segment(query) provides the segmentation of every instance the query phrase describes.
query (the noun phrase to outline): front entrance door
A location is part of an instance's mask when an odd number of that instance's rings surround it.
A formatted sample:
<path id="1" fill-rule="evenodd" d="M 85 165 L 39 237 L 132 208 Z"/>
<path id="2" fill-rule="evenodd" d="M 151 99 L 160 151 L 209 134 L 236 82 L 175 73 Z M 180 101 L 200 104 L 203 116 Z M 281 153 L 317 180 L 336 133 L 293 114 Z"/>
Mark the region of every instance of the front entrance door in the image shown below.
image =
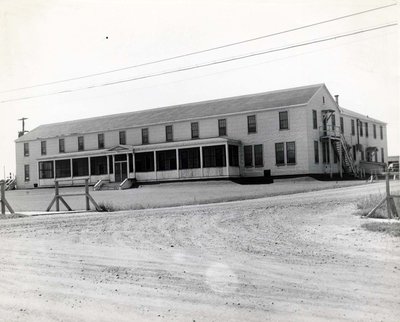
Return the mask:
<path id="1" fill-rule="evenodd" d="M 116 161 L 115 164 L 115 182 L 120 182 L 124 181 L 127 177 L 127 162 L 125 161 Z"/>

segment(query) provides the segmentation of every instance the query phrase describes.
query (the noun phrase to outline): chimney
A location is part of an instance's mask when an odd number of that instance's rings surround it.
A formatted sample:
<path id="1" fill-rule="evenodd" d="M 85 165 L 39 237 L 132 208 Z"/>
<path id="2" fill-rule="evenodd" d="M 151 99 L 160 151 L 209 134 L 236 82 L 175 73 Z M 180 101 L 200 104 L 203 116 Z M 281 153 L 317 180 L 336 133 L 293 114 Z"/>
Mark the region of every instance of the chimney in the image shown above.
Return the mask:
<path id="1" fill-rule="evenodd" d="M 335 95 L 334 94 L 336 103 L 339 107 L 339 95 Z"/>

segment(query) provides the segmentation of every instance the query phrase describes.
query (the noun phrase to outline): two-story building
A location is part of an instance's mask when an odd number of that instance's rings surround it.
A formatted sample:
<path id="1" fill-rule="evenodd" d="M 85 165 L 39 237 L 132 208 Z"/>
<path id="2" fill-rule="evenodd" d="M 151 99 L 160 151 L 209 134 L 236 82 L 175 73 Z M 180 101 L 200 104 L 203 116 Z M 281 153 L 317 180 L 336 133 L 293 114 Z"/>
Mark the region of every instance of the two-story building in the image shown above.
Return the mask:
<path id="1" fill-rule="evenodd" d="M 340 107 L 323 84 L 309 86 L 146 110 L 44 125 L 40 126 L 16 139 L 16 175 L 18 188 L 27 188 L 53 186 L 55 179 L 66 179 L 65 184 L 81 183 L 78 179 L 88 177 L 92 185 L 101 180 L 112 182 L 122 182 L 128 177 L 140 182 L 217 178 L 253 177 L 266 175 L 277 176 L 316 174 L 341 175 L 346 172 L 358 175 L 361 169 L 382 169 L 387 158 L 386 124 L 382 122 Z"/>

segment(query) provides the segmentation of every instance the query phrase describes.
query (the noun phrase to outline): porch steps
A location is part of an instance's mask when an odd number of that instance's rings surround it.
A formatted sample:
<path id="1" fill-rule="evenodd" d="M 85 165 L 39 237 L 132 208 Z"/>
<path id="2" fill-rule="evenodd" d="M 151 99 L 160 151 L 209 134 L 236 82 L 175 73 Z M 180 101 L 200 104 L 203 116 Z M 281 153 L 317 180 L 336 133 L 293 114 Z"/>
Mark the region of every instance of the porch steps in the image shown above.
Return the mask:
<path id="1" fill-rule="evenodd" d="M 106 181 L 97 189 L 102 191 L 105 190 L 119 190 L 120 184 L 122 183 L 118 182 L 110 182 Z"/>

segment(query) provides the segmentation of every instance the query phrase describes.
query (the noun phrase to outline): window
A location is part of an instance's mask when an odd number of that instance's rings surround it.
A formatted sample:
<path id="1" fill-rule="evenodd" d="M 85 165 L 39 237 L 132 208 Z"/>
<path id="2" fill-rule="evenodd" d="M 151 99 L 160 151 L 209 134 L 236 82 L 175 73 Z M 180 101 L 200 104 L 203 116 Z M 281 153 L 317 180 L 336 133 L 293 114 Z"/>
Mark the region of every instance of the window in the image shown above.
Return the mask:
<path id="1" fill-rule="evenodd" d="M 365 136 L 368 137 L 369 135 L 368 123 L 366 121 L 365 123 Z"/>
<path id="2" fill-rule="evenodd" d="M 47 154 L 47 150 L 46 141 L 41 141 L 41 155 L 45 155 Z"/>
<path id="3" fill-rule="evenodd" d="M 385 162 L 384 153 L 384 148 L 381 148 L 381 161 L 382 163 Z"/>
<path id="4" fill-rule="evenodd" d="M 229 166 L 236 167 L 240 166 L 239 165 L 239 150 L 238 146 L 234 145 L 230 145 L 228 146 L 229 154 Z"/>
<path id="5" fill-rule="evenodd" d="M 119 131 L 119 144 L 122 145 L 126 145 L 126 131 Z"/>
<path id="6" fill-rule="evenodd" d="M 364 157 L 365 159 L 364 155 L 364 151 L 363 150 L 359 151 L 361 152 L 361 155 L 360 160 L 363 161 L 364 161 Z"/>
<path id="7" fill-rule="evenodd" d="M 29 156 L 29 143 L 25 142 L 27 143 L 24 143 L 24 156 Z"/>
<path id="8" fill-rule="evenodd" d="M 191 169 L 200 168 L 200 148 L 189 148 L 187 149 L 180 149 L 179 152 L 179 169 Z"/>
<path id="9" fill-rule="evenodd" d="M 313 129 L 317 129 L 318 128 L 317 119 L 317 112 L 316 110 L 312 110 L 313 124 Z"/>
<path id="10" fill-rule="evenodd" d="M 83 136 L 79 136 L 78 139 L 78 151 L 83 151 L 84 149 L 84 138 Z"/>
<path id="11" fill-rule="evenodd" d="M 131 153 L 130 152 L 128 156 L 129 168 L 129 173 L 132 173 L 134 171 L 133 168 L 134 170 L 133 165 L 133 154 Z"/>
<path id="12" fill-rule="evenodd" d="M 332 114 L 331 119 L 332 129 L 334 132 L 336 125 L 336 118 L 334 114 Z"/>
<path id="13" fill-rule="evenodd" d="M 256 133 L 257 129 L 256 128 L 256 116 L 254 115 L 249 115 L 251 116 L 247 116 L 248 131 L 249 135 L 251 133 Z"/>
<path id="14" fill-rule="evenodd" d="M 218 146 L 211 146 L 203 147 L 203 167 L 207 168 L 208 167 L 225 167 L 226 165 L 225 145 L 220 145 Z"/>
<path id="15" fill-rule="evenodd" d="M 288 129 L 288 112 L 286 111 L 282 112 L 279 112 L 279 129 L 281 130 Z"/>
<path id="16" fill-rule="evenodd" d="M 86 176 L 88 176 L 89 175 L 88 158 L 79 158 L 77 159 L 73 159 L 72 161 L 73 173 L 73 177 Z"/>
<path id="17" fill-rule="evenodd" d="M 104 149 L 104 134 L 102 133 L 100 134 L 98 134 L 98 149 Z"/>
<path id="18" fill-rule="evenodd" d="M 380 126 L 380 137 L 382 141 L 383 139 L 383 126 Z"/>
<path id="19" fill-rule="evenodd" d="M 318 141 L 314 141 L 314 153 L 315 163 L 319 163 L 319 143 Z"/>
<path id="20" fill-rule="evenodd" d="M 113 174 L 114 167 L 113 158 L 110 154 L 109 159 L 109 173 L 112 174 Z"/>
<path id="21" fill-rule="evenodd" d="M 277 165 L 281 165 L 285 164 L 284 151 L 284 143 L 276 143 L 275 145 L 275 149 L 276 163 Z"/>
<path id="22" fill-rule="evenodd" d="M 65 151 L 65 139 L 59 139 L 59 153 L 64 153 Z"/>
<path id="23" fill-rule="evenodd" d="M 373 134 L 375 140 L 376 138 L 376 126 L 377 125 L 373 124 Z"/>
<path id="24" fill-rule="evenodd" d="M 322 99 L 324 105 L 325 103 L 325 97 L 323 95 Z"/>
<path id="25" fill-rule="evenodd" d="M 149 172 L 154 171 L 154 153 L 152 152 L 145 152 L 141 153 L 135 153 L 135 168 L 136 172 Z"/>
<path id="26" fill-rule="evenodd" d="M 248 146 L 244 146 L 244 155 L 245 167 L 252 167 L 253 165 L 253 159 L 252 161 L 253 153 L 253 147 L 250 145 L 246 145 Z"/>
<path id="27" fill-rule="evenodd" d="M 288 164 L 294 164 L 296 163 L 295 142 L 287 142 L 286 145 L 287 163 Z"/>
<path id="28" fill-rule="evenodd" d="M 192 139 L 196 139 L 199 138 L 199 126 L 198 122 L 195 122 L 191 123 L 191 135 Z"/>
<path id="29" fill-rule="evenodd" d="M 24 165 L 24 181 L 26 182 L 30 180 L 30 173 L 29 169 L 30 171 L 29 165 Z"/>
<path id="30" fill-rule="evenodd" d="M 177 169 L 176 150 L 166 150 L 164 151 L 158 151 L 156 152 L 157 164 L 157 171 L 162 171 L 175 170 Z"/>
<path id="31" fill-rule="evenodd" d="M 351 123 L 351 133 L 354 137 L 355 133 L 355 122 L 352 118 Z"/>
<path id="32" fill-rule="evenodd" d="M 341 134 L 344 134 L 344 122 L 343 117 L 340 117 L 340 128 Z"/>
<path id="33" fill-rule="evenodd" d="M 56 160 L 55 162 L 56 174 L 56 178 L 60 178 L 71 177 L 71 164 L 70 159 L 66 159 L 64 160 Z"/>
<path id="34" fill-rule="evenodd" d="M 359 123 L 359 135 L 362 136 L 363 136 L 363 125 L 362 121 L 359 121 L 358 125 Z"/>
<path id="35" fill-rule="evenodd" d="M 142 134 L 142 144 L 148 144 L 149 142 L 149 135 L 148 128 L 144 128 L 141 130 Z"/>
<path id="36" fill-rule="evenodd" d="M 44 162 L 39 162 L 39 179 L 47 179 L 54 178 L 53 161 L 42 161 Z"/>
<path id="37" fill-rule="evenodd" d="M 356 157 L 357 153 L 356 147 L 357 146 L 353 145 L 353 161 L 356 161 Z"/>
<path id="38" fill-rule="evenodd" d="M 254 155 L 255 167 L 263 167 L 263 145 L 261 144 L 259 145 L 254 145 Z"/>
<path id="39" fill-rule="evenodd" d="M 218 122 L 218 126 L 219 136 L 226 136 L 227 134 L 227 126 L 226 119 L 219 119 Z"/>
<path id="40" fill-rule="evenodd" d="M 169 125 L 165 127 L 166 133 L 166 141 L 169 142 L 173 141 L 173 129 L 172 125 Z"/>
<path id="41" fill-rule="evenodd" d="M 98 157 L 91 157 L 90 159 L 90 163 L 91 175 L 103 175 L 107 174 L 107 157 L 105 156 L 100 156 Z"/>

